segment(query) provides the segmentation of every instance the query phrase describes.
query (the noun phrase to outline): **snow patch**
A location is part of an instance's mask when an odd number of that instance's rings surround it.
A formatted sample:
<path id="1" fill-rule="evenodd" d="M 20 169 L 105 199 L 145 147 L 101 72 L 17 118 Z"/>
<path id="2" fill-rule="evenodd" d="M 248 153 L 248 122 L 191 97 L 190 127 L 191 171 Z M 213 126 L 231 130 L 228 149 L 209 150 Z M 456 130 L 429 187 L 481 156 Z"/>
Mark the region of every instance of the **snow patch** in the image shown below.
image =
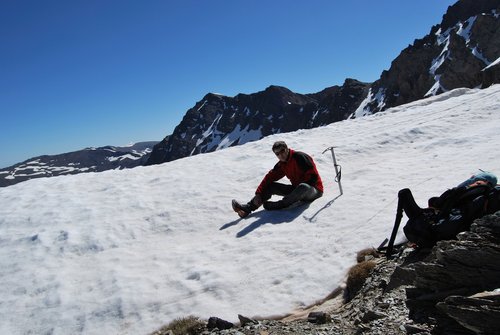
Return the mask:
<path id="1" fill-rule="evenodd" d="M 261 131 L 262 127 L 256 130 L 249 130 L 249 124 L 243 130 L 239 124 L 233 131 L 223 138 L 221 142 L 217 146 L 217 150 L 223 149 L 229 147 L 235 143 L 242 144 L 249 142 L 258 140 L 262 138 L 263 136 Z"/>
<path id="2" fill-rule="evenodd" d="M 123 159 L 137 160 L 141 158 L 140 156 L 135 156 L 131 154 L 126 154 L 121 156 L 107 157 L 106 159 L 111 162 L 125 160 Z"/>
<path id="3" fill-rule="evenodd" d="M 373 113 L 373 112 L 370 108 L 369 104 L 376 103 L 378 111 L 382 110 L 385 106 L 385 94 L 386 88 L 379 88 L 376 94 L 373 94 L 371 87 L 367 96 L 361 103 L 353 114 L 348 118 L 357 118 L 369 115 Z"/>
<path id="4" fill-rule="evenodd" d="M 206 105 L 207 101 L 206 99 L 205 101 L 203 101 L 202 105 L 197 109 L 197 113 L 198 112 Z"/>
<path id="5" fill-rule="evenodd" d="M 500 57 L 498 58 L 489 65 L 483 69 L 481 70 L 484 71 L 491 67 L 498 65 L 500 62 Z"/>

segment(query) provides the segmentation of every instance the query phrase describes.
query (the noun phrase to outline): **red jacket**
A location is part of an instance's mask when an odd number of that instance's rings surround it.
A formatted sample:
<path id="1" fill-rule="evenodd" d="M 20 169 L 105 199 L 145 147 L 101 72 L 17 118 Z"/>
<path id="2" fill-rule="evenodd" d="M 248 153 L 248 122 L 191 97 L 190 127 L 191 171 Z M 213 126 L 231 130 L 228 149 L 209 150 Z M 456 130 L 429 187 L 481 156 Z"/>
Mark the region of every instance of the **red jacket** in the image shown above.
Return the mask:
<path id="1" fill-rule="evenodd" d="M 318 191 L 323 192 L 323 184 L 314 162 L 310 156 L 302 152 L 296 151 L 289 149 L 289 156 L 286 162 L 279 161 L 265 176 L 255 192 L 257 194 L 261 194 L 268 185 L 286 176 L 291 182 L 292 186 L 297 186 L 301 183 L 306 183 L 315 187 Z"/>

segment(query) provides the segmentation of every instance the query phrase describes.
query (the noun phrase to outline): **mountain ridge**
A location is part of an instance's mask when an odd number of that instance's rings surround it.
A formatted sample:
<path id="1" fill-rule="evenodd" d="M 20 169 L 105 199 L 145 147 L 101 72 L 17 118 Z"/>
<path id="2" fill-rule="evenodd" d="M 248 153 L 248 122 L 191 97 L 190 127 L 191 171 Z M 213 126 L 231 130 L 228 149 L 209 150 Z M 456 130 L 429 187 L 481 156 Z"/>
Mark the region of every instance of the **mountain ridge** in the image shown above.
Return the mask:
<path id="1" fill-rule="evenodd" d="M 157 164 L 205 152 L 209 152 L 259 139 L 269 135 L 303 129 L 309 129 L 345 119 L 354 111 L 353 107 L 362 101 L 368 93 L 368 83 L 363 83 L 353 79 L 347 79 L 342 86 L 333 86 L 316 93 L 304 94 L 295 93 L 287 88 L 275 85 L 268 86 L 265 90 L 250 94 L 241 94 L 231 97 L 209 93 L 193 107 L 187 111 L 181 122 L 172 133 L 154 147 L 147 165 Z"/>
<path id="2" fill-rule="evenodd" d="M 500 5 L 499 1 L 483 0 L 479 1 L 471 0 L 461 0 L 449 7 L 444 15 L 441 23 L 432 27 L 430 33 L 421 39 L 416 39 L 413 44 L 404 49 L 392 62 L 389 70 L 384 70 L 379 79 L 372 84 L 368 96 L 352 117 L 359 117 L 423 98 L 432 95 L 438 95 L 446 91 L 461 87 L 473 88 L 478 87 L 484 88 L 499 82 L 500 74 L 500 67 L 497 62 L 500 56 Z"/>
<path id="3" fill-rule="evenodd" d="M 429 34 L 415 41 L 401 52 L 392 62 L 389 69 L 382 71 L 380 78 L 371 84 L 348 78 L 341 85 L 332 86 L 315 93 L 296 93 L 283 86 L 271 85 L 259 92 L 247 94 L 240 93 L 232 97 L 209 92 L 191 108 L 187 110 L 181 121 L 172 132 L 154 145 L 150 153 L 141 160 L 139 165 L 159 164 L 190 156 L 214 151 L 254 141 L 270 135 L 323 126 L 350 118 L 358 118 L 457 88 L 484 88 L 500 82 L 500 4 L 493 0 L 460 0 L 448 8 L 440 23 L 431 27 Z M 97 165 L 110 169 L 118 167 L 107 162 L 104 154 Z M 5 181 L 6 169 L 0 169 L 0 186 L 11 185 Z M 54 174 L 32 173 L 31 178 L 50 176 Z M 72 169 L 73 173 L 89 171 Z"/>
<path id="4" fill-rule="evenodd" d="M 173 131 L 154 147 L 147 165 L 158 164 L 193 155 L 217 150 L 255 140 L 273 134 L 322 126 L 350 118 L 360 117 L 461 87 L 471 88 L 480 87 L 484 88 L 500 82 L 500 3 L 493 0 L 461 0 L 448 8 L 440 23 L 430 28 L 430 33 L 407 47 L 393 60 L 389 69 L 382 71 L 380 78 L 372 83 L 362 83 L 354 79 L 346 79 L 342 86 L 333 86 L 316 93 L 304 94 L 295 93 L 286 88 L 272 85 L 262 91 L 251 94 L 239 94 L 232 98 L 210 93 L 188 110 L 181 122 Z M 225 112 L 228 104 L 238 106 L 229 113 Z"/>
<path id="5" fill-rule="evenodd" d="M 54 155 L 43 155 L 34 157 L 8 167 L 0 169 L 0 187 L 4 187 L 35 178 L 92 172 L 99 172 L 114 169 L 132 168 L 138 166 L 143 165 L 148 158 L 156 141 L 139 142 L 129 146 L 116 147 L 116 146 L 90 147 L 75 151 Z"/>

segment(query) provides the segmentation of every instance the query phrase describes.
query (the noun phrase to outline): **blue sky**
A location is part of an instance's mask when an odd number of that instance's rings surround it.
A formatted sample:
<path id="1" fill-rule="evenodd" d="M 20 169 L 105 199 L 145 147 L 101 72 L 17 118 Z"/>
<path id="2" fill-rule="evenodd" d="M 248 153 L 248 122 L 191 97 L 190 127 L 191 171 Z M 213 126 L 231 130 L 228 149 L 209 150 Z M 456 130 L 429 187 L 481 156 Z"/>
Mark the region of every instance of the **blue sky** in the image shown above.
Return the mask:
<path id="1" fill-rule="evenodd" d="M 334 85 L 341 85 L 347 77 L 367 82 L 375 81 L 402 49 L 430 32 L 432 25 L 439 24 L 447 8 L 456 1 L 438 0 L 404 1 L 398 0 L 361 0 L 353 1 L 321 0 L 296 1 L 286 0 L 197 0 L 160 1 L 102 0 L 37 0 L 15 1 L 0 1 L 0 111 L 1 115 L 0 148 L 0 168 L 43 154 L 57 154 L 92 146 L 125 145 L 131 142 L 159 140 L 172 132 L 187 110 L 209 92 L 232 95 L 262 91 L 270 85 L 281 85 L 299 93 L 313 93 Z"/>

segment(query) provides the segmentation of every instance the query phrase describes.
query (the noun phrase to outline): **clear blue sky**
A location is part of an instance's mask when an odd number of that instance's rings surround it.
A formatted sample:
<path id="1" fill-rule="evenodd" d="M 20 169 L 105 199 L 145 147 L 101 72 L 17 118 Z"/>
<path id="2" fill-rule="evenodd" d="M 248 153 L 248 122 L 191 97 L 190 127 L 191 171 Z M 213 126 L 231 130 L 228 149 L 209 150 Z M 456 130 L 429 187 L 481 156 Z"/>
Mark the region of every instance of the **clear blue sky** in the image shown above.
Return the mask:
<path id="1" fill-rule="evenodd" d="M 444 0 L 359 0 L 355 1 L 319 0 L 171 0 L 70 0 L 1 0 L 0 9 L 0 167 L 5 167 L 38 155 L 63 153 L 92 146 L 125 145 L 131 142 L 159 140 L 172 132 L 187 110 L 209 92 L 233 96 L 239 93 L 255 93 L 271 85 L 281 85 L 299 93 L 312 93 L 334 85 L 341 85 L 347 77 L 367 82 L 375 81 L 402 49 L 430 32 L 432 25 L 439 24 L 447 7 L 456 2 Z"/>

